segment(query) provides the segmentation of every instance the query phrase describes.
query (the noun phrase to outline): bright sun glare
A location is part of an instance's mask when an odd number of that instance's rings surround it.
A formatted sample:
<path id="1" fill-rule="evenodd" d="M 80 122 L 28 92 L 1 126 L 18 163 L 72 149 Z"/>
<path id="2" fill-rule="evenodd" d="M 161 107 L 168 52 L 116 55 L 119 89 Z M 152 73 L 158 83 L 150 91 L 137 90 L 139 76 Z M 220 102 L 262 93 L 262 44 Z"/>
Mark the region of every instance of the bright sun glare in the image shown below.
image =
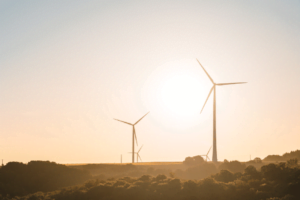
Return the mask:
<path id="1" fill-rule="evenodd" d="M 203 72 L 196 61 L 197 60 L 181 60 L 179 61 L 169 62 L 158 67 L 156 71 L 151 75 L 144 89 L 147 94 L 146 101 L 148 105 L 147 106 L 151 111 L 152 115 L 155 115 L 155 118 L 159 119 L 158 123 L 165 123 L 161 126 L 173 127 L 171 128 L 182 129 L 197 125 L 198 124 L 197 120 L 200 113 L 200 109 L 204 101 L 208 91 L 207 79 L 203 79 Z"/>
<path id="2" fill-rule="evenodd" d="M 172 113 L 183 117 L 187 117 L 191 115 L 196 111 L 200 104 L 199 100 L 200 96 L 199 85 L 200 82 L 193 77 L 188 74 L 184 74 L 175 74 L 167 79 L 163 84 L 161 90 L 161 99 L 165 107 Z"/>

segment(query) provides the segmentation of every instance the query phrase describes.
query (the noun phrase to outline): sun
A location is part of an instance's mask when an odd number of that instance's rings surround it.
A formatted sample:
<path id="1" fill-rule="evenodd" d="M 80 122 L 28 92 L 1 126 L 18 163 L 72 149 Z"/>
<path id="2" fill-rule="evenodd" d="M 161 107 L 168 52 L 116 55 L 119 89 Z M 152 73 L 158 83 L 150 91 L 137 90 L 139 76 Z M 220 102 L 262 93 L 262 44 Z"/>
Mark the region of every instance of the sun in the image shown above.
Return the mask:
<path id="1" fill-rule="evenodd" d="M 196 60 L 181 60 L 166 63 L 160 66 L 150 75 L 144 88 L 144 101 L 148 109 L 151 110 L 152 116 L 156 118 L 157 124 L 161 123 L 166 127 L 172 127 L 172 129 L 185 129 L 197 125 L 201 107 L 206 98 L 207 90 L 207 78 L 203 76 L 203 73 Z"/>
<path id="2" fill-rule="evenodd" d="M 187 117 L 195 113 L 200 103 L 199 98 L 201 98 L 201 94 L 199 90 L 199 86 L 200 82 L 194 77 L 186 71 L 187 72 L 182 71 L 175 73 L 166 79 L 162 86 L 160 93 L 162 104 L 173 114 L 184 117 Z"/>

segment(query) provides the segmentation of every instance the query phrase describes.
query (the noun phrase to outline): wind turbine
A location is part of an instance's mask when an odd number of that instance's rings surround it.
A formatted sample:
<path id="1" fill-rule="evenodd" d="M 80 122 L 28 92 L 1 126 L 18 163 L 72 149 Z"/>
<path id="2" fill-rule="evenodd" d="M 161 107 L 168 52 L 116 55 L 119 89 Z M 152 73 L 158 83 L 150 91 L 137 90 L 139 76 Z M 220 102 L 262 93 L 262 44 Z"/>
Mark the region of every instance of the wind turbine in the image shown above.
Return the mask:
<path id="1" fill-rule="evenodd" d="M 139 157 L 142 162 L 142 160 L 139 154 L 139 153 L 143 146 L 143 144 L 137 153 L 136 152 L 137 156 L 137 162 L 138 162 Z"/>
<path id="2" fill-rule="evenodd" d="M 206 158 L 206 162 L 208 158 L 210 160 L 208 156 L 209 153 L 212 147 L 210 147 L 210 148 L 206 155 L 202 155 L 200 156 L 205 156 Z"/>
<path id="3" fill-rule="evenodd" d="M 135 130 L 135 125 L 143 119 L 149 112 L 147 113 L 135 123 L 133 124 L 123 121 L 117 119 L 113 119 L 119 121 L 132 126 L 133 127 L 132 140 L 132 163 L 134 163 L 134 139 L 136 140 L 136 144 L 138 145 L 137 138 Z"/>
<path id="4" fill-rule="evenodd" d="M 137 154 L 137 164 L 138 162 L 139 157 L 142 162 L 142 160 L 139 154 L 139 153 L 143 146 L 143 144 L 137 153 L 136 151 L 135 154 Z M 131 153 L 133 152 L 128 152 Z"/>
<path id="5" fill-rule="evenodd" d="M 212 160 L 213 162 L 217 162 L 217 155 L 216 132 L 216 86 L 221 86 L 235 84 L 242 84 L 247 82 L 243 82 L 225 83 L 215 83 L 208 73 L 207 72 L 199 61 L 197 58 L 197 60 L 198 62 L 206 74 L 213 84 L 213 85 L 204 104 L 202 109 L 200 113 L 201 114 L 212 91 L 214 91 L 213 109 L 213 153 Z"/>

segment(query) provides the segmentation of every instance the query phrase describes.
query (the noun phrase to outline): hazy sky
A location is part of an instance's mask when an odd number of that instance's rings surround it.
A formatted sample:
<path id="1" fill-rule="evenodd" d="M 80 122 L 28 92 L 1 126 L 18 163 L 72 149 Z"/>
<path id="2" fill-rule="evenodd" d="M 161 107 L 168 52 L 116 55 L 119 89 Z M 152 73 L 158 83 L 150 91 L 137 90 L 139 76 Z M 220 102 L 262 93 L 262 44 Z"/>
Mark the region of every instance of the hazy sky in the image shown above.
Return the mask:
<path id="1" fill-rule="evenodd" d="M 300 1 L 262 0 L 244 1 L 176 1 L 172 0 L 146 1 L 92 1 L 64 0 L 42 1 L 35 0 L 27 1 L 0 0 L 0 156 L 5 162 L 12 161 L 48 160 L 63 163 L 87 163 L 119 162 L 122 153 L 124 162 L 131 162 L 132 127 L 112 119 L 116 118 L 133 123 L 149 111 L 150 112 L 136 127 L 139 146 L 144 145 L 140 153 L 143 161 L 182 161 L 185 157 L 205 154 L 212 145 L 212 97 L 208 102 L 200 116 L 200 111 L 212 85 L 197 62 L 197 57 L 216 82 L 248 82 L 248 84 L 217 87 L 217 147 L 219 160 L 248 160 L 250 156 L 263 158 L 270 154 L 281 154 L 300 148 L 300 5 Z"/>

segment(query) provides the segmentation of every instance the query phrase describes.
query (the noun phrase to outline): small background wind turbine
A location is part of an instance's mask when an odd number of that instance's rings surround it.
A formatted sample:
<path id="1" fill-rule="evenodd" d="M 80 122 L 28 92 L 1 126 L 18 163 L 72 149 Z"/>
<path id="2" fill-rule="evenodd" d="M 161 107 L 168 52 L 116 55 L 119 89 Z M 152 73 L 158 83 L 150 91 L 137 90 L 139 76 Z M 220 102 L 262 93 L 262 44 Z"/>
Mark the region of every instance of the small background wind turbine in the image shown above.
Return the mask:
<path id="1" fill-rule="evenodd" d="M 242 84 L 247 82 L 243 82 L 225 83 L 215 83 L 208 73 L 207 72 L 199 61 L 197 58 L 197 60 L 198 62 L 206 74 L 213 84 L 212 88 L 211 89 L 206 100 L 200 113 L 202 113 L 203 110 L 207 101 L 211 94 L 213 90 L 214 92 L 213 109 L 213 151 L 212 160 L 213 162 L 217 162 L 217 154 L 216 137 L 216 86 L 221 86 L 235 84 Z"/>
<path id="2" fill-rule="evenodd" d="M 143 119 L 149 112 L 147 113 L 142 117 L 135 123 L 133 124 L 123 121 L 122 121 L 118 119 L 113 119 L 119 121 L 126 124 L 131 125 L 133 127 L 132 140 L 132 163 L 134 163 L 134 140 L 135 140 L 137 145 L 138 145 L 137 138 L 135 130 L 135 125 Z"/>
<path id="3" fill-rule="evenodd" d="M 134 153 L 137 154 L 137 164 L 140 158 L 141 162 L 142 160 L 140 156 L 139 153 L 141 150 L 143 146 L 143 144 L 139 150 L 137 150 L 139 151 Z M 133 152 L 128 152 L 131 153 Z"/>
<path id="4" fill-rule="evenodd" d="M 142 162 L 142 160 L 140 156 L 139 153 L 141 150 L 143 146 L 143 144 L 137 153 L 136 152 L 137 156 L 137 163 L 138 161 L 139 157 Z"/>
<path id="5" fill-rule="evenodd" d="M 210 160 L 208 156 L 209 153 L 212 147 L 210 147 L 210 148 L 206 155 L 200 155 L 206 157 L 206 161 L 209 159 Z"/>

